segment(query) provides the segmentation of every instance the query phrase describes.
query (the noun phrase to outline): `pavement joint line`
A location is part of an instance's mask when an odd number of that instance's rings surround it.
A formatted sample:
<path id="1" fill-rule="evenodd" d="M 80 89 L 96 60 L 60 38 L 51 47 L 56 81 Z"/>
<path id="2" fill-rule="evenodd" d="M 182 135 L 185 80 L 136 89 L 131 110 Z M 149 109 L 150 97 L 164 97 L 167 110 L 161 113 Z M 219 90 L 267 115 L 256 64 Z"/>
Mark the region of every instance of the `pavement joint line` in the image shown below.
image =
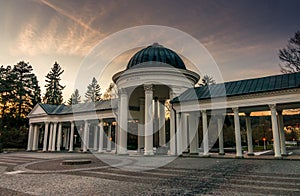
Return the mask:
<path id="1" fill-rule="evenodd" d="M 274 187 L 266 187 L 267 186 L 263 187 L 264 190 L 268 189 L 269 190 L 286 191 L 293 192 L 299 192 L 300 194 L 300 189 L 290 188 Z M 262 188 L 261 186 L 245 185 L 240 185 L 232 184 L 228 184 L 230 185 L 225 185 L 223 186 L 230 187 L 235 187 L 244 188 L 259 189 L 261 190 Z"/>
<path id="2" fill-rule="evenodd" d="M 6 174 L 10 175 L 23 173 L 26 172 L 21 170 L 17 170 L 15 171 L 7 172 L 3 173 Z"/>
<path id="3" fill-rule="evenodd" d="M 268 176 L 264 175 L 266 176 L 259 175 L 261 176 L 254 175 L 250 174 L 252 175 L 247 175 L 239 174 L 235 175 L 229 174 L 225 176 L 231 177 L 235 177 L 233 176 L 240 177 L 249 177 L 258 178 L 262 178 L 277 179 L 282 179 L 289 180 L 287 179 L 294 180 L 299 180 L 300 182 L 300 178 L 298 177 L 288 177 L 272 176 Z"/>
<path id="4" fill-rule="evenodd" d="M 17 163 L 3 162 L 0 161 L 0 164 L 9 165 L 19 165 Z"/>

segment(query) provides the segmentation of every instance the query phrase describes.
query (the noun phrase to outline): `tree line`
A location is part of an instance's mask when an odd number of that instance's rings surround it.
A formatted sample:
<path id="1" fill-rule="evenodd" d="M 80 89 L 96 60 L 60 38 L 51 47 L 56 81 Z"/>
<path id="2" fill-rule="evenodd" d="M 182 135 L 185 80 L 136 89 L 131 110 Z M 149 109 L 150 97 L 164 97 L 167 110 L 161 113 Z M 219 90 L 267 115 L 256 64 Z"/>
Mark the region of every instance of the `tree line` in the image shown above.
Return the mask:
<path id="1" fill-rule="evenodd" d="M 0 69 L 0 151 L 4 147 L 26 148 L 28 129 L 28 120 L 27 116 L 36 104 L 42 102 L 42 103 L 56 105 L 63 104 L 63 91 L 66 86 L 61 84 L 61 75 L 65 72 L 57 62 L 54 63 L 49 72 L 45 77 L 46 85 L 45 84 L 46 91 L 43 97 L 41 95 L 41 89 L 37 77 L 34 73 L 31 64 L 22 61 L 12 66 L 1 66 Z M 112 84 L 102 97 L 100 86 L 95 78 L 93 78 L 91 84 L 88 85 L 85 95 L 85 102 L 91 102 L 100 101 L 103 99 L 110 99 L 113 86 Z M 68 105 L 81 103 L 81 97 L 78 90 L 76 89 L 67 102 Z"/>

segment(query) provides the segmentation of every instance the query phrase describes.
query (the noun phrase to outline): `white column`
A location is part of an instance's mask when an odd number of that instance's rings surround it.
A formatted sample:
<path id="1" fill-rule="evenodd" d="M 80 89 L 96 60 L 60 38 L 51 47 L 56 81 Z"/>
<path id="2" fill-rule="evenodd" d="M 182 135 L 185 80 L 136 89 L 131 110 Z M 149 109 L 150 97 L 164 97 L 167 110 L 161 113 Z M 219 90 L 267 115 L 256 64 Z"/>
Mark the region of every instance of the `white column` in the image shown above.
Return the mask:
<path id="1" fill-rule="evenodd" d="M 120 144 L 119 145 L 119 149 L 117 153 L 120 155 L 126 155 L 127 153 L 127 139 L 128 121 L 128 96 L 126 91 L 125 90 L 121 90 L 120 93 L 120 110 L 119 115 L 120 123 L 119 132 L 119 136 L 118 134 Z"/>
<path id="2" fill-rule="evenodd" d="M 28 140 L 27 151 L 31 151 L 33 146 L 33 125 L 31 122 L 29 126 Z"/>
<path id="3" fill-rule="evenodd" d="M 183 150 L 182 145 L 182 124 L 181 119 L 183 118 L 183 114 L 179 113 L 177 113 L 176 116 L 176 147 L 177 145 L 176 150 L 178 156 L 182 155 Z"/>
<path id="4" fill-rule="evenodd" d="M 139 100 L 140 104 L 140 108 L 138 129 L 138 152 L 141 152 L 141 148 L 145 147 L 144 146 L 144 129 L 145 119 L 144 121 L 145 113 L 145 100 L 143 99 L 141 99 Z"/>
<path id="5" fill-rule="evenodd" d="M 159 122 L 158 109 L 159 103 L 157 97 L 155 97 L 154 100 L 154 106 L 153 121 L 154 125 L 153 123 L 153 130 L 154 144 L 155 146 L 159 146 Z"/>
<path id="6" fill-rule="evenodd" d="M 58 131 L 57 144 L 57 151 L 60 151 L 62 138 L 62 123 L 60 122 L 58 127 Z"/>
<path id="7" fill-rule="evenodd" d="M 170 142 L 170 148 L 169 155 L 173 156 L 176 155 L 176 145 L 175 138 L 176 140 L 175 133 L 175 119 L 176 117 L 175 112 L 171 107 L 170 109 L 170 139 L 169 144 Z M 170 92 L 170 100 L 171 100 L 176 97 L 176 95 L 172 89 Z"/>
<path id="8" fill-rule="evenodd" d="M 52 147 L 51 151 L 55 151 L 56 136 L 57 130 L 57 122 L 54 122 L 53 128 L 52 143 Z"/>
<path id="9" fill-rule="evenodd" d="M 241 158 L 243 157 L 242 153 L 241 140 L 240 125 L 239 116 L 239 111 L 237 107 L 236 108 L 232 108 L 232 109 L 234 113 L 234 117 L 235 133 L 236 150 L 236 158 Z"/>
<path id="10" fill-rule="evenodd" d="M 38 125 L 35 125 L 34 128 L 33 142 L 32 149 L 33 151 L 37 150 L 38 136 Z"/>
<path id="11" fill-rule="evenodd" d="M 67 129 L 63 129 L 64 138 L 63 139 L 63 147 L 65 147 L 66 149 L 67 145 Z"/>
<path id="12" fill-rule="evenodd" d="M 181 139 L 182 147 L 182 152 L 185 152 L 187 149 L 188 145 L 187 136 L 188 138 L 187 131 L 188 127 L 187 122 L 188 115 L 186 113 L 182 113 L 181 116 L 181 137 L 182 135 Z"/>
<path id="13" fill-rule="evenodd" d="M 98 135 L 98 126 L 96 126 L 98 125 L 94 126 L 94 134 L 92 135 L 94 135 L 93 150 L 96 151 L 97 151 L 98 147 L 97 149 Z"/>
<path id="14" fill-rule="evenodd" d="M 272 129 L 274 142 L 273 144 L 275 156 L 277 158 L 281 158 L 280 146 L 280 142 L 278 130 L 278 126 L 276 114 L 277 110 L 276 112 L 276 106 L 275 104 L 271 104 L 269 105 L 271 112 Z"/>
<path id="15" fill-rule="evenodd" d="M 71 126 L 70 139 L 69 152 L 73 152 L 74 138 L 74 121 L 71 121 Z M 67 135 L 66 136 L 67 138 Z"/>
<path id="16" fill-rule="evenodd" d="M 98 152 L 101 153 L 103 152 L 103 148 L 104 134 L 103 124 L 103 120 L 101 119 L 98 126 L 99 126 L 99 147 Z"/>
<path id="17" fill-rule="evenodd" d="M 197 113 L 193 112 L 191 112 L 189 116 L 189 134 L 190 150 L 190 154 L 198 154 L 198 145 L 199 147 L 198 140 L 198 123 L 196 122 L 199 122 Z"/>
<path id="18" fill-rule="evenodd" d="M 49 122 L 45 122 L 44 136 L 43 145 L 43 152 L 46 152 L 47 150 L 47 144 L 48 138 L 49 126 Z"/>
<path id="19" fill-rule="evenodd" d="M 246 113 L 245 122 L 246 120 L 246 125 L 247 137 L 248 151 L 247 155 L 252 156 L 254 155 L 253 148 L 252 140 L 253 140 L 252 136 L 252 132 L 251 121 L 250 113 Z"/>
<path id="20" fill-rule="evenodd" d="M 164 103 L 165 105 L 165 100 L 161 101 L 160 100 L 159 109 L 159 145 L 161 146 L 165 146 L 166 144 L 166 140 L 165 123 L 165 108 Z"/>
<path id="21" fill-rule="evenodd" d="M 203 142 L 202 140 L 203 146 L 203 155 L 205 156 L 209 156 L 209 138 L 207 118 L 207 114 L 206 110 L 203 110 L 201 111 L 202 115 L 202 119 L 203 135 Z"/>
<path id="22" fill-rule="evenodd" d="M 53 133 L 53 123 L 51 123 L 50 126 L 50 133 L 48 143 L 49 141 L 48 150 L 49 151 L 51 151 L 52 147 L 52 143 Z"/>
<path id="23" fill-rule="evenodd" d="M 284 127 L 284 123 L 283 118 L 282 111 L 278 111 L 277 114 L 278 112 L 278 124 L 280 139 L 281 154 L 284 156 L 287 156 L 286 146 L 285 143 L 286 139 L 285 138 Z"/>
<path id="24" fill-rule="evenodd" d="M 111 126 L 113 125 L 109 124 L 108 127 L 107 142 L 107 147 L 106 151 L 109 152 L 111 152 Z"/>
<path id="25" fill-rule="evenodd" d="M 153 108 L 151 107 L 153 102 L 153 92 L 152 85 L 144 85 L 145 95 L 145 148 L 144 155 L 154 155 L 153 150 L 153 112 Z"/>
<path id="26" fill-rule="evenodd" d="M 224 149 L 224 140 L 223 125 L 223 119 L 222 117 L 218 117 L 217 120 L 218 129 L 219 139 L 219 155 L 223 155 L 225 154 Z"/>
<path id="27" fill-rule="evenodd" d="M 88 142 L 89 125 L 88 121 L 86 119 L 84 122 L 84 126 L 83 141 L 83 152 L 87 152 Z"/>
<path id="28" fill-rule="evenodd" d="M 69 148 L 69 144 L 70 146 L 69 142 L 70 144 L 70 130 L 68 127 L 66 130 L 66 144 L 65 149 L 68 150 Z"/>

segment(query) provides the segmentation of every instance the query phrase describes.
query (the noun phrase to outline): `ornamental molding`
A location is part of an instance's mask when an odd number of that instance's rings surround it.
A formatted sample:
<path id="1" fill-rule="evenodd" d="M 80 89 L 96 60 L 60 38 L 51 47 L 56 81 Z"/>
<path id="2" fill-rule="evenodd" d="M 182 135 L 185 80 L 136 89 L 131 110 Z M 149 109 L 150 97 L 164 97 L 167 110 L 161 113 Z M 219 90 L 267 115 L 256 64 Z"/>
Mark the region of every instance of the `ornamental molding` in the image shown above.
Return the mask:
<path id="1" fill-rule="evenodd" d="M 144 85 L 144 89 L 147 94 L 148 91 L 148 93 L 153 91 L 153 85 L 151 84 L 146 84 L 148 85 Z"/>

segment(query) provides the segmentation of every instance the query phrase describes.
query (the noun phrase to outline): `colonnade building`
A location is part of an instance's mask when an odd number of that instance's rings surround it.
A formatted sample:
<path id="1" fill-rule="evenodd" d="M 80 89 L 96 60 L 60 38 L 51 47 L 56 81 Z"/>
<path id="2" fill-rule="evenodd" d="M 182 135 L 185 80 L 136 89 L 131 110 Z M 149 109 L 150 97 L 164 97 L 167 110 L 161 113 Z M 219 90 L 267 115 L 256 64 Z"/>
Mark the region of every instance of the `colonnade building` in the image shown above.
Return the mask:
<path id="1" fill-rule="evenodd" d="M 119 155 L 126 155 L 130 149 L 137 149 L 137 153 L 149 156 L 156 154 L 180 155 L 185 152 L 204 156 L 208 156 L 210 147 L 217 141 L 219 142 L 219 154 L 224 154 L 224 143 L 223 134 L 224 117 L 229 114 L 234 116 L 235 142 L 236 157 L 243 157 L 241 141 L 241 130 L 240 119 L 242 114 L 246 121 L 248 155 L 253 155 L 253 142 L 251 124 L 251 112 L 264 111 L 270 111 L 271 116 L 274 152 L 274 156 L 278 158 L 287 154 L 285 145 L 284 126 L 282 110 L 300 108 L 300 73 L 286 74 L 263 77 L 203 86 L 195 87 L 200 78 L 198 73 L 188 70 L 180 56 L 171 50 L 156 43 L 139 51 L 131 57 L 125 70 L 115 74 L 112 79 L 116 86 L 118 94 L 117 98 L 110 100 L 88 103 L 82 103 L 70 106 L 64 105 L 57 105 L 37 104 L 29 115 L 28 151 L 56 151 L 67 150 L 71 152 L 77 147 L 84 152 L 90 151 L 102 153 L 111 151 Z"/>

